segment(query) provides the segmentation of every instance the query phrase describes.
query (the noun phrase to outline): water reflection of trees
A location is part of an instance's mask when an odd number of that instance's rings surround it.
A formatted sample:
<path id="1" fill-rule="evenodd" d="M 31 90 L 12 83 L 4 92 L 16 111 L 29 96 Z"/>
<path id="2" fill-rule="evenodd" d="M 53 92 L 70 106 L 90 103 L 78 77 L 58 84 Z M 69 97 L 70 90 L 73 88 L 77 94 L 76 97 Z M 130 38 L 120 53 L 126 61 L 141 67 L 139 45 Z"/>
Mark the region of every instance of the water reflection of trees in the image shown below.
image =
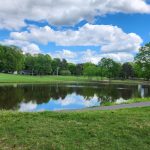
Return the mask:
<path id="1" fill-rule="evenodd" d="M 33 84 L 35 85 L 27 85 L 7 86 L 0 86 L 0 109 L 12 109 L 17 107 L 22 101 L 28 103 L 26 102 L 34 101 L 38 104 L 45 103 L 47 103 L 50 99 L 55 100 L 61 99 L 64 100 L 68 94 L 72 94 L 74 93 L 77 95 L 83 96 L 85 100 L 89 100 L 95 96 L 99 99 L 98 100 L 103 102 L 114 101 L 122 97 L 124 99 L 128 99 L 134 96 L 138 96 L 138 87 L 136 86 L 116 85 L 103 85 L 91 86 L 87 85 L 82 87 L 83 86 L 78 86 L 58 85 L 38 85 Z M 148 90 L 150 91 L 150 89 L 148 86 Z"/>
<path id="2" fill-rule="evenodd" d="M 7 86 L 3 86 L 5 87 L 0 86 L 0 109 L 12 109 L 16 106 L 18 106 L 16 105 L 22 101 L 24 97 L 24 93 L 22 89 L 17 87 Z"/>

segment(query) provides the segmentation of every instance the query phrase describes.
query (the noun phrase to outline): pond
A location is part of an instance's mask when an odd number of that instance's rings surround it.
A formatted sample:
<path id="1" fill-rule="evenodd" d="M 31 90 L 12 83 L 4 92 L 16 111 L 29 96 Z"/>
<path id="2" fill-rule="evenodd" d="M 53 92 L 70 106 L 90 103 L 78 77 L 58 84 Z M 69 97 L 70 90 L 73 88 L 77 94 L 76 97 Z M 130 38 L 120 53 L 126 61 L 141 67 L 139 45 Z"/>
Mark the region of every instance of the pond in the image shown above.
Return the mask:
<path id="1" fill-rule="evenodd" d="M 71 109 L 79 109 L 96 106 L 100 106 L 102 103 L 111 102 L 118 102 L 118 103 L 129 99 L 135 97 L 150 97 L 150 86 L 146 85 L 132 85 L 110 84 L 16 84 L 8 85 L 2 84 L 4 85 L 0 85 L 0 109 L 10 110 L 25 111 L 29 112 L 36 111 L 51 111 Z"/>

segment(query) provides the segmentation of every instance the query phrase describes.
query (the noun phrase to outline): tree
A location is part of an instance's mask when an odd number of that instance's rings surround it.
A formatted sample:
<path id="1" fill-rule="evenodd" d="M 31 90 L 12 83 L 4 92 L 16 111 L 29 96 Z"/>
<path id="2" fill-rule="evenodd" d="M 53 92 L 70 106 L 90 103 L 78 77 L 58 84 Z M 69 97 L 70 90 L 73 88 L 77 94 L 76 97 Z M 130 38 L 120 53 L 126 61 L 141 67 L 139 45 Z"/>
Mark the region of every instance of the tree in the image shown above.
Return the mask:
<path id="1" fill-rule="evenodd" d="M 36 61 L 35 60 L 35 56 L 33 56 L 30 54 L 26 54 L 25 57 L 25 70 L 27 70 L 31 71 L 32 76 L 35 72 L 35 65 Z"/>
<path id="2" fill-rule="evenodd" d="M 60 75 L 67 76 L 71 75 L 71 72 L 68 70 L 61 70 L 60 73 Z"/>
<path id="3" fill-rule="evenodd" d="M 68 68 L 71 73 L 71 75 L 75 75 L 76 73 L 76 65 L 72 63 L 68 63 Z"/>
<path id="4" fill-rule="evenodd" d="M 133 67 L 130 63 L 126 62 L 128 63 L 124 63 L 122 66 L 121 72 L 121 76 L 125 79 L 129 79 L 127 78 L 132 77 L 134 76 L 134 72 Z"/>
<path id="5" fill-rule="evenodd" d="M 83 67 L 83 73 L 84 75 L 90 77 L 98 75 L 97 74 L 97 69 L 96 65 L 90 62 L 88 62 L 84 64 Z"/>
<path id="6" fill-rule="evenodd" d="M 76 75 L 79 76 L 83 75 L 83 64 L 77 64 L 76 67 Z"/>
<path id="7" fill-rule="evenodd" d="M 133 63 L 132 67 L 133 65 L 134 75 L 134 76 L 138 78 L 142 78 L 143 74 L 142 76 L 142 72 L 139 64 L 135 63 Z"/>
<path id="8" fill-rule="evenodd" d="M 150 43 L 149 43 L 144 46 L 140 48 L 139 52 L 136 56 L 135 58 L 135 62 L 137 66 L 136 67 L 140 68 L 138 72 L 139 72 L 138 74 L 142 75 L 140 76 L 148 80 L 150 79 Z"/>
<path id="9" fill-rule="evenodd" d="M 95 66 L 91 66 L 93 65 L 85 67 L 83 73 L 84 75 L 90 77 L 98 75 L 97 74 L 97 67 Z"/>
<path id="10" fill-rule="evenodd" d="M 109 78 L 114 77 L 120 76 L 119 75 L 119 74 L 121 66 L 120 64 L 109 58 L 102 58 L 98 65 L 99 65 L 101 72 L 101 76 L 104 76 Z"/>
<path id="11" fill-rule="evenodd" d="M 61 64 L 61 70 L 67 70 L 68 68 L 68 64 L 66 59 L 62 59 Z"/>
<path id="12" fill-rule="evenodd" d="M 48 55 L 39 54 L 37 55 L 26 54 L 25 57 L 25 69 L 31 72 L 32 76 L 33 74 L 42 75 L 46 75 L 51 74 L 52 70 L 52 69 L 51 65 L 52 61 L 51 57 Z"/>
<path id="13" fill-rule="evenodd" d="M 96 66 L 96 65 L 90 62 L 87 62 L 83 64 L 83 69 L 84 69 L 90 66 Z"/>
<path id="14" fill-rule="evenodd" d="M 17 48 L 19 47 L 13 46 L 6 46 L 0 45 L 0 71 L 6 72 L 9 73 L 7 72 L 21 71 L 19 70 L 23 69 L 24 65 L 24 56 L 21 50 L 22 49 Z"/>
<path id="15" fill-rule="evenodd" d="M 35 70 L 36 74 L 40 75 L 51 74 L 52 70 L 51 65 L 51 57 L 48 55 L 38 54 L 35 58 Z"/>
<path id="16" fill-rule="evenodd" d="M 53 75 L 58 75 L 59 73 L 60 67 L 61 69 L 61 60 L 58 58 L 54 58 L 52 61 L 52 71 Z"/>

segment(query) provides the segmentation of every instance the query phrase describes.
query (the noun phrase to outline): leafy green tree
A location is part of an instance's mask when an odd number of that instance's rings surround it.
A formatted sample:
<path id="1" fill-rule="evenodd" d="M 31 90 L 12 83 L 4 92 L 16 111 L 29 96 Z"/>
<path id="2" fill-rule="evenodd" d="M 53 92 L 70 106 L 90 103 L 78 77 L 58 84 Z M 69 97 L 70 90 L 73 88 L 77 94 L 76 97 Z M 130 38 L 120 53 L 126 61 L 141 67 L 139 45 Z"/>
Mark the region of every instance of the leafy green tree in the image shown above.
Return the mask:
<path id="1" fill-rule="evenodd" d="M 150 43 L 149 43 L 144 46 L 140 48 L 139 52 L 135 58 L 135 62 L 137 66 L 135 66 L 139 68 L 139 70 L 137 74 L 142 75 L 140 76 L 148 80 L 150 79 Z"/>
<path id="2" fill-rule="evenodd" d="M 62 59 L 61 64 L 61 70 L 68 70 L 68 64 L 66 59 Z"/>
<path id="3" fill-rule="evenodd" d="M 79 76 L 83 75 L 83 64 L 77 64 L 76 67 L 76 75 Z"/>
<path id="4" fill-rule="evenodd" d="M 129 62 L 125 63 L 122 65 L 121 74 L 121 76 L 125 79 L 129 79 L 129 78 L 134 76 L 134 70 L 132 65 L 130 64 L 132 63 L 127 63 Z"/>
<path id="5" fill-rule="evenodd" d="M 97 74 L 97 69 L 98 67 L 92 65 L 90 66 L 85 67 L 83 73 L 84 75 L 90 77 L 98 75 Z"/>
<path id="6" fill-rule="evenodd" d="M 140 65 L 136 63 L 133 63 L 132 67 L 133 66 L 134 73 L 134 77 L 141 78 L 142 78 L 143 75 L 141 74 L 143 74 L 141 70 Z"/>
<path id="7" fill-rule="evenodd" d="M 52 61 L 50 56 L 48 55 L 38 54 L 35 58 L 35 73 L 39 75 L 43 75 L 47 74 L 45 75 L 51 74 L 52 70 L 51 65 L 51 61 Z"/>
<path id="8" fill-rule="evenodd" d="M 61 70 L 60 73 L 60 75 L 67 76 L 71 75 L 71 72 L 68 70 Z"/>
<path id="9" fill-rule="evenodd" d="M 71 73 L 69 69 L 68 68 L 68 63 L 66 59 L 62 59 L 61 64 L 60 71 L 60 75 L 66 75 L 64 76 L 71 75 Z"/>
<path id="10" fill-rule="evenodd" d="M 48 55 L 39 54 L 37 55 L 26 54 L 25 57 L 25 69 L 31 72 L 33 74 L 31 75 L 36 74 L 42 75 L 51 74 L 52 70 L 51 64 L 52 60 L 50 56 Z"/>
<path id="11" fill-rule="evenodd" d="M 58 75 L 59 73 L 60 67 L 61 69 L 61 60 L 58 58 L 54 58 L 52 61 L 52 71 L 53 75 Z"/>
<path id="12" fill-rule="evenodd" d="M 71 75 L 76 75 L 76 65 L 72 63 L 68 63 L 68 68 L 71 73 Z"/>
<path id="13" fill-rule="evenodd" d="M 121 68 L 121 64 L 117 62 L 115 62 L 114 65 L 114 72 L 112 73 L 114 78 L 119 77 L 120 77 Z"/>
<path id="14" fill-rule="evenodd" d="M 83 74 L 86 76 L 93 77 L 91 76 L 96 76 L 97 74 L 97 69 L 98 67 L 94 64 L 90 62 L 86 62 L 88 63 L 84 63 L 83 68 Z"/>
<path id="15" fill-rule="evenodd" d="M 96 66 L 96 65 L 90 62 L 87 62 L 83 64 L 83 69 L 84 69 L 90 66 Z"/>
<path id="16" fill-rule="evenodd" d="M 114 59 L 106 58 L 102 58 L 98 65 L 99 65 L 101 72 L 101 76 L 104 76 L 109 78 L 114 77 L 114 78 L 119 76 L 120 71 L 121 67 L 121 65 L 113 60 Z"/>
<path id="17" fill-rule="evenodd" d="M 8 46 L 0 45 L 0 71 L 7 72 L 7 73 L 9 72 L 20 71 L 22 68 L 23 70 L 24 64 L 24 56 L 21 50 L 22 49 L 17 48 L 19 47 L 12 46 Z"/>
<path id="18" fill-rule="evenodd" d="M 26 54 L 25 57 L 25 70 L 27 70 L 31 71 L 32 76 L 35 72 L 35 65 L 36 61 L 35 60 L 35 56 L 33 56 L 30 54 Z"/>

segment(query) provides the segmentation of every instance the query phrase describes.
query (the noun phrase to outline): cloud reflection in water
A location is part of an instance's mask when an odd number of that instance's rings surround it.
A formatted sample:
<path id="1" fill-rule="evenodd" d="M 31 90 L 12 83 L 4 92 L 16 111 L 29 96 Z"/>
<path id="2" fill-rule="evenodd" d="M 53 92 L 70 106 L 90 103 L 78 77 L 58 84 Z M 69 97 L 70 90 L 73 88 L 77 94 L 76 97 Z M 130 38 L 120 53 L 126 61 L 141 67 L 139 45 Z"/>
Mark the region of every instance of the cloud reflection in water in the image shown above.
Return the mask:
<path id="1" fill-rule="evenodd" d="M 54 111 L 58 110 L 71 109 L 80 109 L 88 107 L 97 106 L 101 105 L 100 104 L 99 100 L 98 102 L 98 97 L 95 95 L 92 99 L 92 96 L 89 100 L 85 100 L 83 96 L 76 95 L 75 93 L 73 94 L 67 95 L 65 99 L 62 100 L 61 98 L 57 100 L 55 100 L 49 99 L 51 100 L 47 103 L 37 104 L 36 103 L 31 101 L 27 103 L 24 102 L 20 103 L 19 108 L 20 106 L 19 111 L 26 112 L 26 111 L 30 112 L 35 111 L 44 111 L 49 110 Z"/>

